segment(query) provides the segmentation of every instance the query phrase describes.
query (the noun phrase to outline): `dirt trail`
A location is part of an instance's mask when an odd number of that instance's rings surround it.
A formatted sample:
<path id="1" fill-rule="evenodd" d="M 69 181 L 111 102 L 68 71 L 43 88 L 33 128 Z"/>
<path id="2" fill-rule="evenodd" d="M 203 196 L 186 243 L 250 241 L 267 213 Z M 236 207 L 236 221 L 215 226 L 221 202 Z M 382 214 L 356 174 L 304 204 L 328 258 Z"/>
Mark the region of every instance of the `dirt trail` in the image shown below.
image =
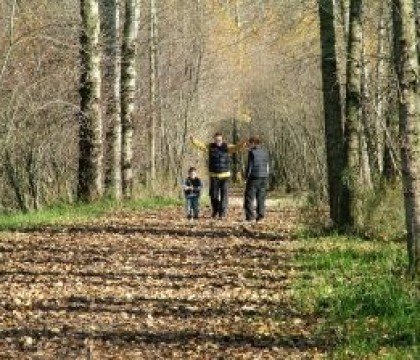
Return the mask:
<path id="1" fill-rule="evenodd" d="M 0 235 L 0 359 L 312 359 L 321 357 L 320 345 L 312 333 L 317 320 L 300 314 L 291 297 L 290 284 L 299 273 L 293 262 L 293 254 L 299 247 L 299 242 L 290 239 L 290 232 L 295 222 L 295 211 L 278 211 L 270 207 L 267 222 L 256 226 L 244 228 L 241 221 L 241 208 L 233 207 L 228 221 L 213 221 L 207 218 L 209 211 L 204 211 L 202 220 L 193 223 L 183 220 L 182 209 L 169 209 L 140 213 L 120 213 L 84 226 Z"/>

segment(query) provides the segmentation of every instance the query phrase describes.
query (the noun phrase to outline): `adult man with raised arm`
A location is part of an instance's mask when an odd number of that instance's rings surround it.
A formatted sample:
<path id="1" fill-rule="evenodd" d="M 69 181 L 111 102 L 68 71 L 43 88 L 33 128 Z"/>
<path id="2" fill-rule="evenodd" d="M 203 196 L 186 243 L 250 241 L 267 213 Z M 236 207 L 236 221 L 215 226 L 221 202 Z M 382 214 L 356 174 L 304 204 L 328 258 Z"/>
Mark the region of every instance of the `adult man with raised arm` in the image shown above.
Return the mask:
<path id="1" fill-rule="evenodd" d="M 211 201 L 212 213 L 212 217 L 224 218 L 227 214 L 229 181 L 231 176 L 230 163 L 230 155 L 245 148 L 246 141 L 242 141 L 236 145 L 230 144 L 223 141 L 223 135 L 219 132 L 214 135 L 213 142 L 206 144 L 196 139 L 192 135 L 191 138 L 192 144 L 200 150 L 208 154 L 208 169 L 210 182 L 209 193 Z"/>

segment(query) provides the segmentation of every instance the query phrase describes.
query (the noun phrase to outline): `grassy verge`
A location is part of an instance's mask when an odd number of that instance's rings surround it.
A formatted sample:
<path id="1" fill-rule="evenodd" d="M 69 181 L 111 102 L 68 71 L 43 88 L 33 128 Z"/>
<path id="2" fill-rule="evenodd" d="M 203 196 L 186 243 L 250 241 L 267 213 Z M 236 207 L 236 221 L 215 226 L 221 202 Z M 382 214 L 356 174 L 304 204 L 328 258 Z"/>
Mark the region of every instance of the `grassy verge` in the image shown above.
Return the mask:
<path id="1" fill-rule="evenodd" d="M 153 209 L 180 204 L 180 200 L 167 198 L 155 197 L 146 199 L 134 200 L 123 202 L 118 202 L 111 200 L 104 200 L 89 204 L 61 204 L 35 212 L 26 214 L 21 213 L 17 213 L 0 215 L 0 231 L 15 231 L 29 228 L 33 228 L 51 225 L 56 225 L 73 224 L 95 219 L 113 211 L 124 210 Z"/>
<path id="2" fill-rule="evenodd" d="M 406 260 L 404 243 L 369 242 L 354 238 L 333 236 L 308 239 L 298 256 L 297 260 L 303 271 L 302 275 L 295 285 L 295 295 L 303 311 L 314 313 L 318 316 L 324 318 L 325 322 L 319 330 L 321 336 L 332 338 L 334 346 L 330 357 L 337 359 L 419 359 L 418 341 L 420 334 L 420 313 L 418 285 L 405 279 Z"/>

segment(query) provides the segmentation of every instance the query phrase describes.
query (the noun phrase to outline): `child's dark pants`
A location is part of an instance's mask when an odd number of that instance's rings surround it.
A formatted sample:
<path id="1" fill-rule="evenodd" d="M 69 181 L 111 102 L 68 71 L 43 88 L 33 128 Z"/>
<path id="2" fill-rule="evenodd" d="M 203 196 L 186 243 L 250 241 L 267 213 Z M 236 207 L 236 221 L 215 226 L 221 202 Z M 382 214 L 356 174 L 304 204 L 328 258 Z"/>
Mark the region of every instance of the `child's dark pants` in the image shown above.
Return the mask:
<path id="1" fill-rule="evenodd" d="M 197 219 L 199 216 L 199 196 L 198 196 L 191 195 L 186 197 L 186 209 L 187 217 L 189 218 L 193 218 Z"/>

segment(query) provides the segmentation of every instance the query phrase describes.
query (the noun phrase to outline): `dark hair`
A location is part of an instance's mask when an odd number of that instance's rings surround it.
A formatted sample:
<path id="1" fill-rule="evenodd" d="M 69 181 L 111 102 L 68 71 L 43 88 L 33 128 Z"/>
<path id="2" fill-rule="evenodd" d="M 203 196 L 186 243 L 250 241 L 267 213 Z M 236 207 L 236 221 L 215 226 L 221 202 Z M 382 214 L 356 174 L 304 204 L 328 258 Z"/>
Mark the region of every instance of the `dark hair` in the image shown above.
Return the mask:
<path id="1" fill-rule="evenodd" d="M 188 171 L 189 174 L 193 172 L 196 172 L 197 171 L 195 167 L 190 167 Z"/>
<path id="2" fill-rule="evenodd" d="M 216 132 L 214 135 L 214 137 L 222 136 L 224 135 L 220 132 Z"/>
<path id="3" fill-rule="evenodd" d="M 257 136 L 254 136 L 250 137 L 248 141 L 250 144 L 259 145 L 261 144 L 261 139 Z"/>

